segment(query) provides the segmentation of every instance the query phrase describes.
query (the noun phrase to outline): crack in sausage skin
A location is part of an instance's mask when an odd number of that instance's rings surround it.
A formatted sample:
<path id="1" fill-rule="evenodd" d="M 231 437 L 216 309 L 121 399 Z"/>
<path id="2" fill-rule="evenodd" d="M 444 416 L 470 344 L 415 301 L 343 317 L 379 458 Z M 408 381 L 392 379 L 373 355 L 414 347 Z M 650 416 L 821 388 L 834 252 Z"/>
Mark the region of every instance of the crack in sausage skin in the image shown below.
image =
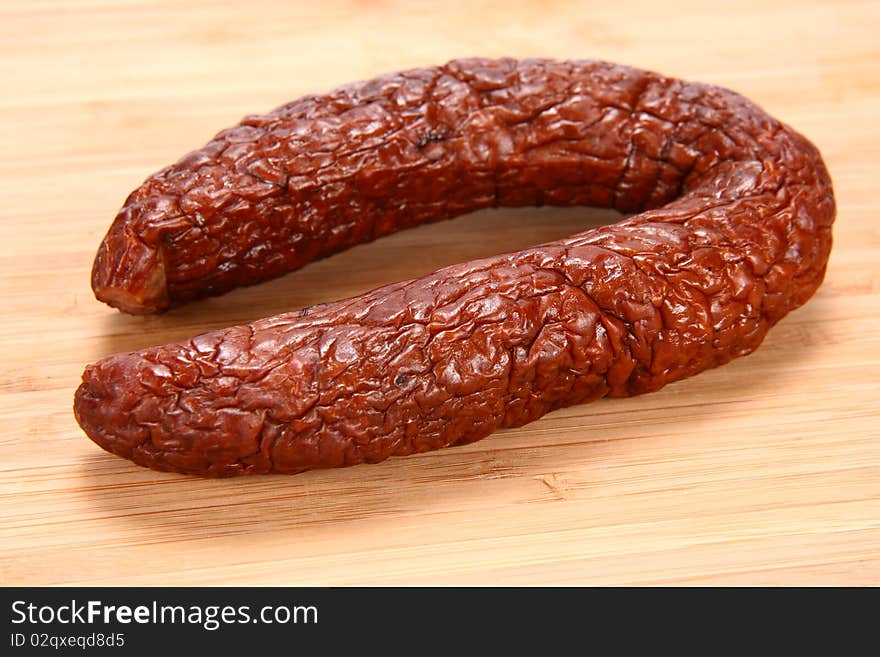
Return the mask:
<path id="1" fill-rule="evenodd" d="M 275 277 L 322 257 L 395 231 L 486 207 L 539 205 L 611 207 L 634 215 L 618 222 L 524 250 L 447 267 L 424 277 L 379 288 L 367 294 L 201 335 L 184 342 L 113 355 L 87 367 L 75 396 L 74 413 L 83 430 L 101 447 L 149 468 L 210 476 L 300 471 L 367 463 L 479 440 L 500 427 L 520 426 L 567 405 L 648 392 L 754 351 L 777 320 L 809 299 L 822 282 L 831 246 L 835 206 L 830 177 L 813 144 L 735 92 L 599 61 L 465 59 L 340 87 L 328 95 L 305 97 L 219 133 L 209 144 L 152 176 L 128 198 L 99 249 L 91 279 L 97 297 L 129 313 L 149 313 Z"/>

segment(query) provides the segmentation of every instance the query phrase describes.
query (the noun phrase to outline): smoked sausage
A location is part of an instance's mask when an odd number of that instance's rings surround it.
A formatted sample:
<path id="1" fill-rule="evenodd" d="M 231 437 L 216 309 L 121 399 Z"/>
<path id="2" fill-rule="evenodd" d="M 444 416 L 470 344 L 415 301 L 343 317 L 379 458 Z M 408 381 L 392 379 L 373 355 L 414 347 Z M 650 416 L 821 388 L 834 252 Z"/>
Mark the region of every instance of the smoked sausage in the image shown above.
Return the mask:
<path id="1" fill-rule="evenodd" d="M 442 269 L 422 278 L 386 286 L 360 296 L 197 336 L 189 341 L 110 356 L 87 368 L 75 397 L 75 416 L 86 433 L 103 448 L 150 468 L 213 476 L 277 472 L 344 466 L 472 442 L 501 427 L 520 426 L 554 409 L 591 400 L 645 393 L 753 351 L 776 322 L 810 297 L 822 282 L 831 246 L 835 206 L 830 177 L 813 144 L 736 92 L 599 61 L 466 59 L 341 87 L 328 95 L 304 97 L 263 116 L 251 116 L 148 180 L 128 198 L 99 249 L 91 278 L 97 297 L 129 313 L 153 312 L 277 276 L 323 256 L 401 229 L 490 206 L 583 205 L 611 207 L 634 216 L 554 242 Z"/>

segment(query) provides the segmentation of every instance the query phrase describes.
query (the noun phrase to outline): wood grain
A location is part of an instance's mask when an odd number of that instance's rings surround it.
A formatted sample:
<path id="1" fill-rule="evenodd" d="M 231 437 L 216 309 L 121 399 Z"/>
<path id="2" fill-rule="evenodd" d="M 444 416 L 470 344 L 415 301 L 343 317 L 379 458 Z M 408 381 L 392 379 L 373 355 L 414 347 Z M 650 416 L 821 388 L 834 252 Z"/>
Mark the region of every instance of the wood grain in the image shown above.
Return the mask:
<path id="1" fill-rule="evenodd" d="M 228 2 L 5 0 L 0 6 L 0 198 L 0 289 L 4 310 L 0 331 L 0 584 L 880 584 L 880 332 L 880 297 L 876 119 L 880 112 L 880 22 L 876 3 L 851 1 L 680 3 L 471 2 L 436 4 L 404 2 Z M 323 261 L 277 281 L 151 318 L 124 317 L 92 299 L 87 277 L 95 249 L 120 203 L 145 177 L 248 113 L 264 111 L 293 98 L 380 73 L 472 54 L 601 58 L 735 88 L 809 136 L 822 149 L 834 179 L 839 206 L 835 246 L 826 282 L 812 302 L 783 320 L 754 355 L 650 395 L 568 409 L 469 446 L 361 467 L 293 476 L 208 481 L 146 471 L 97 449 L 76 426 L 70 406 L 84 364 L 112 352 L 180 339 L 202 331 L 360 292 L 454 262 L 557 238 L 615 217 L 613 213 L 586 209 L 491 211 L 407 232 Z"/>

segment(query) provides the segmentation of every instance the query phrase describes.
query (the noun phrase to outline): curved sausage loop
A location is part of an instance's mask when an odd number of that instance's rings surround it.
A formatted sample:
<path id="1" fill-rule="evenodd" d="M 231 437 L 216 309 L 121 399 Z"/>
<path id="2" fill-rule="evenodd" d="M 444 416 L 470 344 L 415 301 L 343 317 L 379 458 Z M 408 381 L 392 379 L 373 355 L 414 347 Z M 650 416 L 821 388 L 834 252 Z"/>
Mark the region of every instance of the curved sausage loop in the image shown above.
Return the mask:
<path id="1" fill-rule="evenodd" d="M 523 425 L 554 409 L 603 397 L 642 394 L 755 350 L 771 326 L 810 297 L 823 280 L 835 209 L 829 176 L 814 145 L 734 92 L 602 62 L 474 59 L 391 75 L 292 102 L 264 116 L 252 116 L 151 178 L 130 196 L 107 235 L 96 259 L 92 282 L 98 297 L 128 312 L 150 312 L 280 275 L 317 258 L 407 227 L 490 206 L 593 205 L 640 213 L 625 220 L 533 248 L 445 268 L 422 278 L 383 287 L 362 296 L 198 336 L 189 341 L 112 356 L 87 368 L 74 402 L 77 419 L 88 435 L 105 449 L 151 468 L 207 475 L 286 472 L 367 462 L 479 440 L 499 427 Z"/>

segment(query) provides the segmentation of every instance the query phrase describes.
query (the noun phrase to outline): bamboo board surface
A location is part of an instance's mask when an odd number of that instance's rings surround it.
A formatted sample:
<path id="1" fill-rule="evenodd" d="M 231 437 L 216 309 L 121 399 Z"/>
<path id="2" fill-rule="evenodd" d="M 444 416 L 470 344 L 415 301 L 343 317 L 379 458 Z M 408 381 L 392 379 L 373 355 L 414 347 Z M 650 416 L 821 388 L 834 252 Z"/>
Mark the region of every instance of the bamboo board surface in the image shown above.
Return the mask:
<path id="1" fill-rule="evenodd" d="M 0 16 L 0 299 L 0 584 L 76 584 L 880 584 L 880 239 L 877 177 L 880 143 L 874 125 L 880 112 L 880 11 L 874 2 L 587 3 L 565 2 L 335 2 L 83 0 L 1 0 Z M 613 212 L 580 209 L 496 210 L 402 233 L 307 267 L 279 280 L 148 319 L 122 316 L 92 298 L 88 274 L 96 247 L 125 196 L 150 174 L 249 113 L 266 111 L 295 97 L 386 72 L 470 55 L 600 58 L 730 87 L 748 96 L 816 142 L 829 164 L 839 205 L 834 249 L 825 284 L 813 299 L 778 325 L 755 354 L 642 398 L 602 401 L 556 412 L 522 429 L 506 430 L 473 445 L 348 469 L 217 481 L 154 473 L 102 452 L 78 429 L 70 409 L 83 365 L 110 353 L 181 339 L 200 332 L 355 294 L 452 263 L 555 239 L 614 218 Z"/>

